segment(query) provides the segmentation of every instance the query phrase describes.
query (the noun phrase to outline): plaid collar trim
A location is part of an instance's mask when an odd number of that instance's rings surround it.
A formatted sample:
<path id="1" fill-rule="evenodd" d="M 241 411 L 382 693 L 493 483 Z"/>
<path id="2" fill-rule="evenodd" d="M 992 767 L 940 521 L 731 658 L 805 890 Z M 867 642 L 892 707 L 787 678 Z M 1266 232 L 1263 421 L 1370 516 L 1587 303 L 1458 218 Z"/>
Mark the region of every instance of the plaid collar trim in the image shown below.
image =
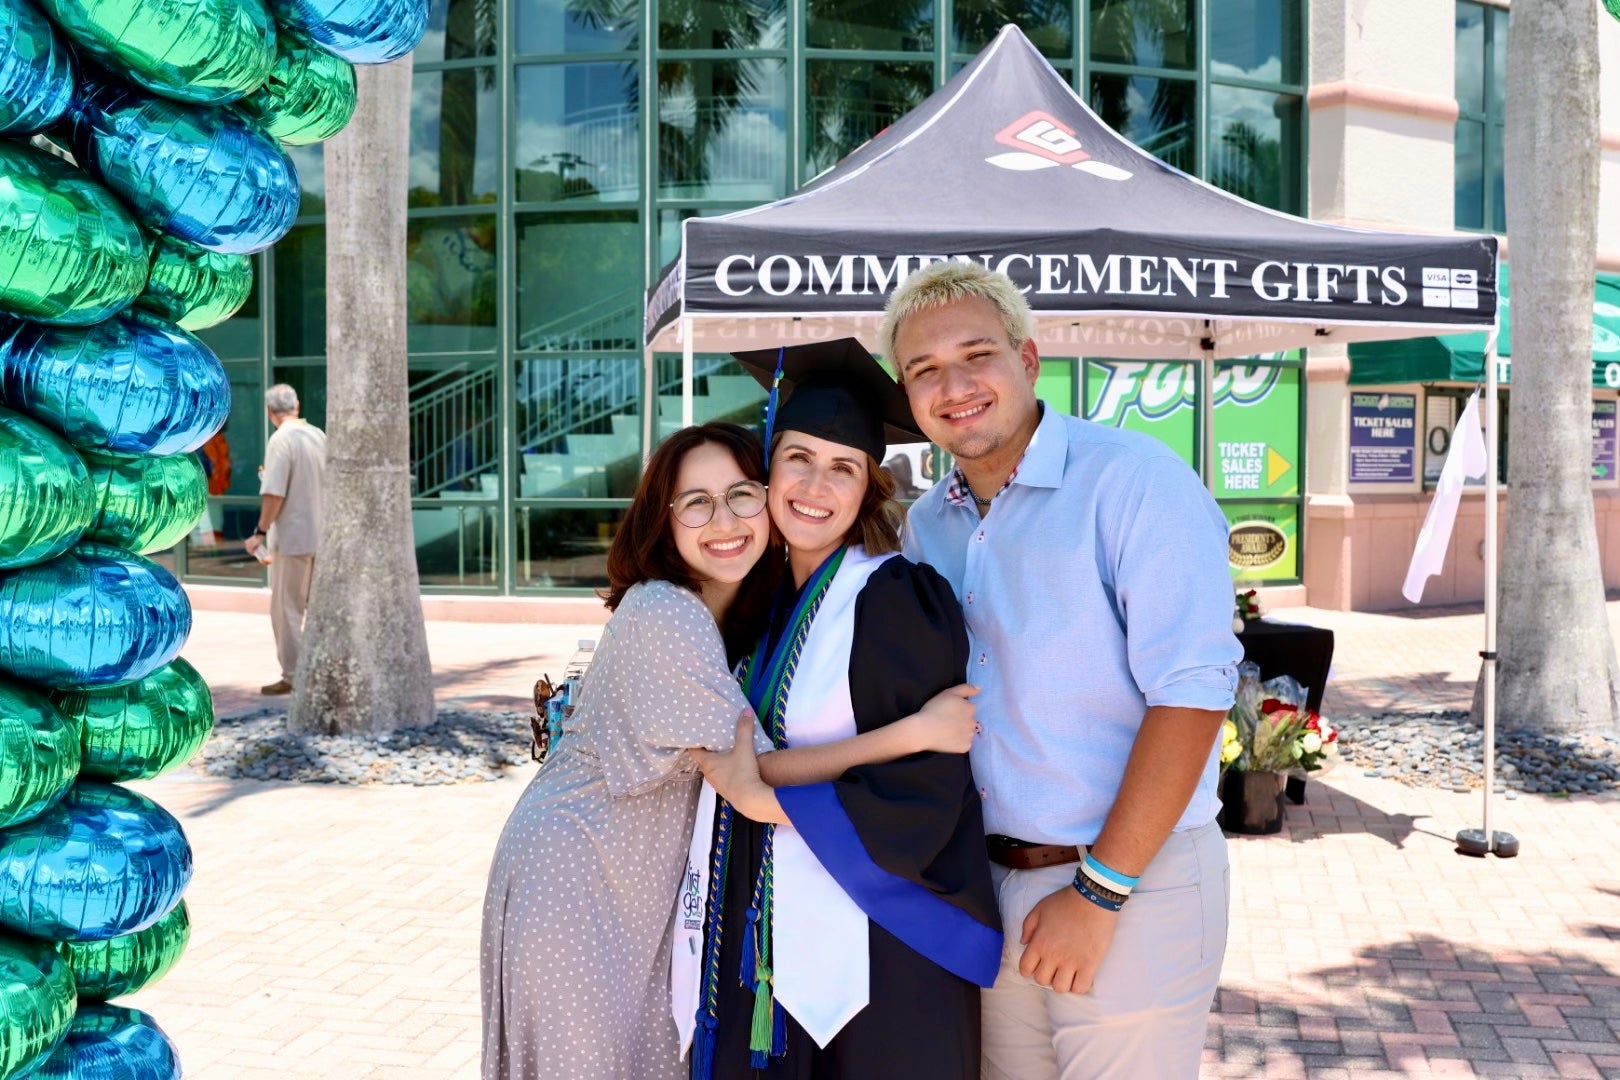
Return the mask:
<path id="1" fill-rule="evenodd" d="M 954 506 L 968 506 L 972 501 L 971 490 L 964 476 L 958 467 L 953 467 L 951 480 L 946 489 L 946 500 Z M 1009 488 L 1017 477 L 1018 469 L 1016 468 L 1001 489 L 996 494 L 998 496 Z"/>

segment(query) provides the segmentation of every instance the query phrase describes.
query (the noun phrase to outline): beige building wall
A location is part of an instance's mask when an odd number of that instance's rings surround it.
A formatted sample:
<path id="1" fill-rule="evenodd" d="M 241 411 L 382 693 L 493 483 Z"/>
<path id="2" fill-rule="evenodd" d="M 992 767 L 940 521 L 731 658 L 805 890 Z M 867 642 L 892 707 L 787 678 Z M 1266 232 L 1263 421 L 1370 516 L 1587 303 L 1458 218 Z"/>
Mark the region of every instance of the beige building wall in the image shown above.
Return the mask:
<path id="1" fill-rule="evenodd" d="M 1454 0 L 1312 0 L 1310 9 L 1308 214 L 1317 220 L 1392 229 L 1449 232 L 1453 227 L 1455 91 Z M 1335 609 L 1384 610 L 1408 606 L 1399 589 L 1431 497 L 1427 494 L 1351 495 L 1348 487 L 1349 365 L 1344 348 L 1312 350 L 1306 367 L 1307 451 L 1304 579 L 1308 604 Z M 1602 165 L 1598 252 L 1600 269 L 1620 270 L 1620 23 L 1600 13 Z M 1483 496 L 1469 493 L 1464 498 L 1445 571 L 1426 588 L 1425 605 L 1475 601 L 1483 597 Z M 1599 537 L 1609 588 L 1620 588 L 1620 492 L 1607 491 L 1596 495 Z"/>

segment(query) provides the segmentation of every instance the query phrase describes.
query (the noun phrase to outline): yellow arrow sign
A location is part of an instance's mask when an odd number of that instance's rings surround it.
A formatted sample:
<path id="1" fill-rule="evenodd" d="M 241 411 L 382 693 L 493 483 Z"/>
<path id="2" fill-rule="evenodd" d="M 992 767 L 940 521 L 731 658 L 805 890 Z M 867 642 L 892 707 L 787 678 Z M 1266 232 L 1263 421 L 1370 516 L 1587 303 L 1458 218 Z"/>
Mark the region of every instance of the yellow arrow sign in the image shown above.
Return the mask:
<path id="1" fill-rule="evenodd" d="M 1292 468 L 1292 464 L 1274 449 L 1268 446 L 1267 451 L 1267 486 L 1273 485 Z"/>

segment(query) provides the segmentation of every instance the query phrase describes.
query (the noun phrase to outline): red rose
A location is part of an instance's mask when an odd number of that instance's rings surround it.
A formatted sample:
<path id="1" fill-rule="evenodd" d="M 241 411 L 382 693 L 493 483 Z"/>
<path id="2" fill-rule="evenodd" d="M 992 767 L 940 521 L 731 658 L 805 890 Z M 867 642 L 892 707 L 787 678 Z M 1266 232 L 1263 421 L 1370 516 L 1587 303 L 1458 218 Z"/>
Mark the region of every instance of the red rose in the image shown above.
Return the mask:
<path id="1" fill-rule="evenodd" d="M 1311 731 L 1320 732 L 1320 724 L 1319 717 L 1315 714 L 1309 714 L 1305 724 L 1306 728 Z"/>
<path id="2" fill-rule="evenodd" d="M 1249 598 L 1253 598 L 1257 596 L 1257 589 L 1249 589 L 1244 595 Z"/>
<path id="3" fill-rule="evenodd" d="M 1291 707 L 1287 705 L 1279 699 L 1271 698 L 1267 698 L 1262 702 L 1261 709 L 1261 713 L 1265 715 L 1270 715 L 1278 712 L 1291 711 Z"/>

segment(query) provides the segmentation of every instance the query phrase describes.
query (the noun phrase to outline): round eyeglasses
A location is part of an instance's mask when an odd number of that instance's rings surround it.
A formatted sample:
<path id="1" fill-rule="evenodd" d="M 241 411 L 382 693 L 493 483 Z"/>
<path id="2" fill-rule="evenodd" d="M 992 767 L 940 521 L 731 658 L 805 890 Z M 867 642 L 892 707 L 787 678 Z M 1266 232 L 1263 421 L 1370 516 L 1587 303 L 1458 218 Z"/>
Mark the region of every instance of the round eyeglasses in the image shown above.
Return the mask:
<path id="1" fill-rule="evenodd" d="M 756 481 L 746 480 L 734 484 L 722 493 L 692 491 L 683 493 L 670 505 L 678 522 L 688 528 L 702 528 L 711 521 L 719 502 L 723 501 L 734 516 L 740 519 L 756 517 L 765 507 L 767 486 Z"/>

